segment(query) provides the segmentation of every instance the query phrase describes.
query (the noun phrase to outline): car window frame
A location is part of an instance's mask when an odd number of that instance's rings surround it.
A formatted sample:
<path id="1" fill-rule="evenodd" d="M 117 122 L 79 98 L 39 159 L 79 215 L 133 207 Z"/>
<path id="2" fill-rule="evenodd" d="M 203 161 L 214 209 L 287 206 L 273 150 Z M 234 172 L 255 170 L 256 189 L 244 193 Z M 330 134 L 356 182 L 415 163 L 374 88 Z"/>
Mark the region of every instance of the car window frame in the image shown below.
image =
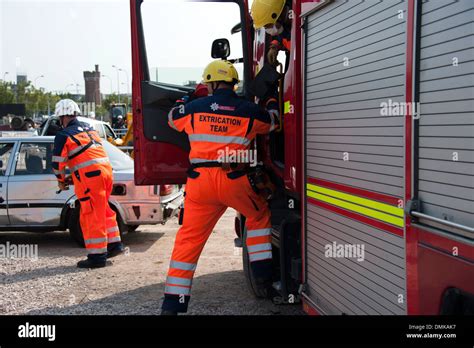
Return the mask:
<path id="1" fill-rule="evenodd" d="M 106 134 L 104 129 L 103 124 L 99 123 L 95 123 L 93 124 L 89 123 L 90 127 L 91 125 L 93 129 L 96 130 L 98 134 L 101 139 L 106 139 Z M 99 128 L 100 127 L 102 131 L 102 136 Z"/>
<path id="2" fill-rule="evenodd" d="M 5 170 L 5 174 L 3 175 L 0 174 L 0 177 L 6 177 L 11 176 L 11 169 L 13 165 L 13 160 L 16 164 L 18 145 L 19 141 L 15 140 L 1 140 L 0 143 L 13 143 L 12 151 L 12 155 L 10 156 Z"/>
<path id="3" fill-rule="evenodd" d="M 115 139 L 117 138 L 117 136 L 113 129 L 112 128 L 112 127 L 105 123 L 103 124 L 104 130 L 104 132 L 107 140 L 107 133 L 106 129 L 109 129 L 112 135 L 112 138 Z"/>
<path id="4" fill-rule="evenodd" d="M 42 139 L 37 139 L 39 140 L 34 139 L 36 140 L 22 140 L 16 141 L 15 161 L 15 165 L 14 166 L 11 162 L 10 172 L 9 176 L 13 176 L 17 177 L 24 176 L 33 176 L 40 175 L 49 176 L 53 175 L 54 177 L 54 173 L 29 174 L 16 174 L 16 165 L 18 161 L 20 153 L 21 146 L 24 144 L 40 144 L 51 145 L 53 151 L 54 145 L 54 140 L 52 141 L 42 141 Z M 52 157 L 52 153 L 51 151 L 51 155 Z"/>

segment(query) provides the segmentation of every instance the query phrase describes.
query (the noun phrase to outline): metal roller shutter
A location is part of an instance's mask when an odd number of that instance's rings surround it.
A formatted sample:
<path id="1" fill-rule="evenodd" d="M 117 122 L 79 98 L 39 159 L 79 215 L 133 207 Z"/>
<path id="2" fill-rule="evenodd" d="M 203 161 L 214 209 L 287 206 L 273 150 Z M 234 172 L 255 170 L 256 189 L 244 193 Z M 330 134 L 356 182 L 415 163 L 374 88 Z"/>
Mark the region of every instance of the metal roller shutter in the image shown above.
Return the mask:
<path id="1" fill-rule="evenodd" d="M 372 192 L 402 199 L 404 194 L 404 117 L 381 115 L 381 104 L 388 101 L 405 102 L 406 2 L 401 0 L 367 1 L 339 1 L 335 0 L 306 17 L 305 46 L 305 97 L 306 137 L 305 160 L 307 181 L 313 179 Z M 405 241 L 403 235 L 403 212 L 394 220 L 402 232 L 396 235 L 323 207 L 307 203 L 306 212 L 306 272 L 307 288 L 305 293 L 322 312 L 328 314 L 406 314 L 406 304 L 398 300 L 405 296 Z M 373 202 L 368 200 L 362 201 L 357 197 L 307 183 L 307 200 L 317 196 L 332 207 L 339 205 L 345 208 L 365 213 L 361 205 Z M 365 260 L 360 262 L 353 258 L 331 258 L 325 256 L 325 247 L 334 242 L 338 244 L 363 244 L 365 248 Z"/>
<path id="2" fill-rule="evenodd" d="M 421 110 L 418 126 L 419 141 L 418 160 L 418 197 L 421 202 L 421 213 L 466 226 L 474 227 L 474 2 L 470 0 L 459 1 L 426 1 L 422 5 L 420 40 L 419 98 Z M 438 225 L 428 220 L 420 219 L 423 223 L 446 229 L 443 225 Z M 467 237 L 474 238 L 474 234 L 463 231 L 454 231 Z"/>

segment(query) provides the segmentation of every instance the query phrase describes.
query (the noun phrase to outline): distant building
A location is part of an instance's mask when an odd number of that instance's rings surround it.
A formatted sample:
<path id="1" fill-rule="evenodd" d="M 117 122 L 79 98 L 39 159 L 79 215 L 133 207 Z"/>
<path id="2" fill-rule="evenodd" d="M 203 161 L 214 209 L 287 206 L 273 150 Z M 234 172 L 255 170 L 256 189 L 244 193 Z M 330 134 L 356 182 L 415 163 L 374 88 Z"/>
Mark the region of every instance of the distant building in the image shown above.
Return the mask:
<path id="1" fill-rule="evenodd" d="M 27 75 L 18 75 L 17 73 L 17 85 L 21 83 L 27 83 L 28 79 L 27 81 Z"/>
<path id="2" fill-rule="evenodd" d="M 99 69 L 99 65 L 95 65 L 95 71 L 84 71 L 83 73 L 85 81 L 85 102 L 95 103 L 97 105 L 101 105 L 100 81 L 100 77 L 101 75 Z"/>

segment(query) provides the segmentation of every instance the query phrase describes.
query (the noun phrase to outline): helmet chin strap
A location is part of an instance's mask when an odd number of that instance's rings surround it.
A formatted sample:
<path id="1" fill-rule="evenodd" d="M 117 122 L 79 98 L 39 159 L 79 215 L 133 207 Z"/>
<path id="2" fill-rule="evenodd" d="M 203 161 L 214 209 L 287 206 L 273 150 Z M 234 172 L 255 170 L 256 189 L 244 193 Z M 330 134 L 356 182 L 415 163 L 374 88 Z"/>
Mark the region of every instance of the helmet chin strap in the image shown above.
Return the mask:
<path id="1" fill-rule="evenodd" d="M 214 94 L 215 90 L 217 90 L 219 88 L 221 81 L 214 81 L 216 82 L 212 82 L 211 86 L 212 90 L 212 94 Z"/>
<path id="2" fill-rule="evenodd" d="M 62 128 L 64 128 L 68 125 L 64 125 L 64 124 L 65 117 L 69 117 L 71 116 L 63 115 L 65 116 L 61 116 L 59 117 L 60 121 L 60 124 Z"/>

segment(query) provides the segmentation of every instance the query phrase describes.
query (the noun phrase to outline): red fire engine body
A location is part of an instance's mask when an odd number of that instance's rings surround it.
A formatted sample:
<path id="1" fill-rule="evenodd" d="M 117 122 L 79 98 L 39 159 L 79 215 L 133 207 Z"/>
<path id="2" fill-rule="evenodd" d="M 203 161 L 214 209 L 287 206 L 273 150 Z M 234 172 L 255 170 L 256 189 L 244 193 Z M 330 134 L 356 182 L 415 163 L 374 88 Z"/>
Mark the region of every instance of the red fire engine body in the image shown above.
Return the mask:
<path id="1" fill-rule="evenodd" d="M 474 187 L 474 4 L 471 0 L 449 1 L 394 0 L 374 1 L 350 0 L 318 1 L 292 0 L 291 50 L 286 64 L 281 97 L 283 131 L 257 139 L 260 158 L 282 193 L 269 202 L 272 213 L 276 289 L 281 293 L 280 303 L 301 299 L 305 312 L 312 314 L 452 314 L 472 313 L 474 305 Z M 135 177 L 137 185 L 185 183 L 189 145 L 186 135 L 176 133 L 167 126 L 167 114 L 173 102 L 189 91 L 184 87 L 150 82 L 140 7 L 143 0 L 131 0 Z M 240 7 L 244 70 L 244 97 L 256 100 L 246 88 L 263 66 L 270 39 L 263 29 L 253 30 L 246 0 L 235 0 Z M 248 257 L 244 246 L 244 267 L 251 289 L 253 283 L 248 268 Z M 244 217 L 239 216 L 236 221 L 237 234 L 242 238 Z"/>

